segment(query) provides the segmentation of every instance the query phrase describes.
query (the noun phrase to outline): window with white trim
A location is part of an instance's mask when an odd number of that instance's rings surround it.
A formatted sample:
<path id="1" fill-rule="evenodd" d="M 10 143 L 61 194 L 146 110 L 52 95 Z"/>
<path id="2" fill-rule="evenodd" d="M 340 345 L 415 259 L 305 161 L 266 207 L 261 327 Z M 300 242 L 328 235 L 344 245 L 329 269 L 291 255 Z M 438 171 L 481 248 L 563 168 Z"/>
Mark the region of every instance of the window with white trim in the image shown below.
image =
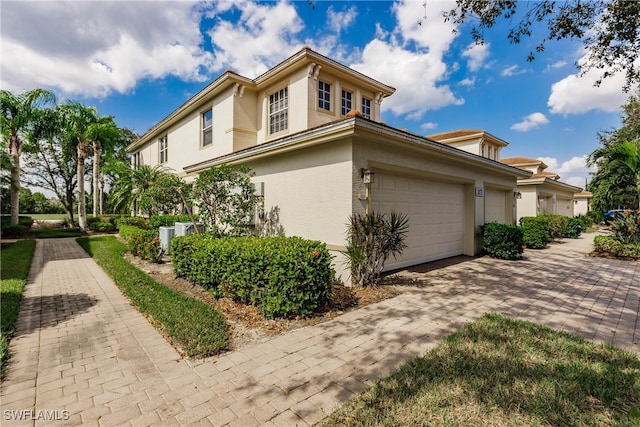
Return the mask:
<path id="1" fill-rule="evenodd" d="M 212 111 L 211 109 L 202 113 L 202 146 L 205 147 L 210 145 L 213 143 L 212 134 Z"/>
<path id="2" fill-rule="evenodd" d="M 371 119 L 371 99 L 364 97 L 362 99 L 362 105 L 361 110 L 363 117 L 367 119 Z"/>
<path id="3" fill-rule="evenodd" d="M 318 107 L 327 111 L 331 111 L 331 84 L 322 81 L 318 81 Z"/>
<path id="4" fill-rule="evenodd" d="M 349 91 L 343 89 L 342 91 L 341 98 L 341 113 L 343 116 L 345 115 L 352 110 L 353 98 L 353 93 Z"/>
<path id="5" fill-rule="evenodd" d="M 134 153 L 132 157 L 132 163 L 133 169 L 138 169 L 141 164 L 141 152 L 139 151 L 135 153 Z"/>
<path id="6" fill-rule="evenodd" d="M 269 134 L 274 134 L 287 129 L 288 127 L 288 88 L 286 87 L 269 95 Z"/>
<path id="7" fill-rule="evenodd" d="M 159 163 L 162 164 L 167 162 L 168 160 L 168 138 L 166 135 L 159 139 Z"/>

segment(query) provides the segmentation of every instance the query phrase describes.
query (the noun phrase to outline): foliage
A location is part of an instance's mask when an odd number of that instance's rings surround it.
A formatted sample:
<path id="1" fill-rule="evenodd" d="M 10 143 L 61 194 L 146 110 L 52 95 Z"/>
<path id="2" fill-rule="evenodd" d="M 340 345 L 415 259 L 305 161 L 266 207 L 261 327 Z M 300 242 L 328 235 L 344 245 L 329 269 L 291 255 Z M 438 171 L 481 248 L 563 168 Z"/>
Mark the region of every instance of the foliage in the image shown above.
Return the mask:
<path id="1" fill-rule="evenodd" d="M 115 223 L 116 227 L 120 230 L 122 226 L 134 226 L 143 229 L 148 229 L 147 221 L 143 218 L 139 217 L 124 217 L 120 218 L 116 218 Z"/>
<path id="2" fill-rule="evenodd" d="M 385 264 L 390 256 L 398 257 L 406 247 L 405 239 L 408 232 L 408 217 L 404 214 L 392 212 L 388 215 L 375 212 L 363 214 L 354 214 L 349 218 L 348 231 L 348 241 L 345 252 L 346 261 L 351 271 L 352 283 L 363 286 L 370 285 L 374 286 L 378 284 Z"/>
<path id="3" fill-rule="evenodd" d="M 133 167 L 128 163 L 124 162 L 110 165 L 112 171 L 117 169 L 118 178 L 113 183 L 109 196 L 111 204 L 116 211 L 121 211 L 125 210 L 136 213 L 140 201 L 146 197 L 146 194 L 157 182 L 171 174 L 170 170 L 164 167 L 143 165 Z"/>
<path id="4" fill-rule="evenodd" d="M 180 177 L 170 174 L 168 175 L 160 176 L 157 180 L 153 181 L 148 187 L 140 196 L 138 200 L 138 207 L 141 212 L 149 216 L 152 216 L 184 211 L 183 201 L 181 194 L 188 200 L 191 192 L 191 185 L 185 183 Z"/>
<path id="5" fill-rule="evenodd" d="M 616 240 L 624 244 L 640 244 L 640 210 L 635 211 L 626 211 L 611 222 L 611 230 Z"/>
<path id="6" fill-rule="evenodd" d="M 544 216 L 538 216 L 536 217 L 522 217 L 520 220 L 520 224 L 523 230 L 523 242 L 527 248 L 536 249 L 545 249 L 550 240 L 550 228 L 549 219 Z"/>
<path id="7" fill-rule="evenodd" d="M 159 235 L 157 229 L 148 230 L 129 225 L 119 225 L 119 233 L 120 237 L 127 241 L 128 249 L 133 255 L 155 263 L 161 263 L 163 252 L 160 243 Z"/>
<path id="8" fill-rule="evenodd" d="M 229 348 L 229 328 L 223 315 L 202 301 L 187 296 L 156 282 L 125 260 L 121 255 L 126 249 L 125 245 L 110 236 L 89 238 L 81 238 L 77 241 L 111 277 L 124 294 L 138 310 L 144 314 L 186 357 L 205 357 L 221 353 Z"/>
<path id="9" fill-rule="evenodd" d="M 429 425 L 446 427 L 465 426 L 640 426 L 640 360 L 637 353 L 595 343 L 539 325 L 490 313 L 475 321 L 468 323 L 423 356 L 413 358 L 392 374 L 373 383 L 360 395 L 341 407 L 318 425 L 322 427 L 335 426 L 422 426 Z"/>
<path id="10" fill-rule="evenodd" d="M 195 182 L 193 189 L 193 197 L 199 209 L 200 221 L 217 236 L 241 236 L 249 234 L 249 227 L 252 222 L 257 202 L 254 192 L 254 187 L 250 180 L 253 175 L 250 169 L 244 166 L 236 166 L 226 164 L 213 167 L 201 173 Z"/>
<path id="11" fill-rule="evenodd" d="M 477 44 L 484 44 L 484 30 L 493 27 L 501 16 L 508 22 L 517 22 L 510 28 L 507 38 L 513 43 L 520 43 L 523 39 L 532 36 L 534 27 L 544 23 L 547 27 L 547 35 L 543 37 L 529 54 L 527 60 L 533 61 L 536 55 L 544 51 L 547 41 L 566 39 L 578 39 L 583 42 L 586 53 L 585 60 L 576 64 L 583 74 L 591 70 L 601 70 L 602 74 L 596 84 L 600 84 L 602 80 L 620 72 L 625 72 L 626 78 L 625 90 L 629 88 L 640 79 L 640 70 L 636 64 L 640 50 L 640 2 L 621 0 L 587 0 L 559 2 L 552 0 L 543 0 L 531 3 L 514 0 L 488 1 L 456 0 L 456 8 L 444 13 L 445 19 L 458 24 L 473 21 L 471 33 Z M 521 8 L 526 8 L 524 15 Z"/>
<path id="12" fill-rule="evenodd" d="M 97 232 L 112 232 L 116 230 L 116 226 L 112 223 L 111 222 L 97 221 L 93 221 L 88 224 L 88 228 L 92 231 Z"/>
<path id="13" fill-rule="evenodd" d="M 640 244 L 636 243 L 623 243 L 612 236 L 604 236 L 600 235 L 594 237 L 594 249 L 596 252 L 603 253 L 616 257 L 640 259 Z"/>
<path id="14" fill-rule="evenodd" d="M 563 237 L 574 239 L 578 239 L 583 231 L 587 228 L 583 226 L 583 222 L 577 218 L 569 218 L 567 222 L 567 226 L 565 228 Z"/>
<path id="15" fill-rule="evenodd" d="M 560 239 L 564 237 L 569 220 L 570 218 L 562 215 L 554 214 L 547 214 L 549 213 L 543 215 L 548 219 L 549 225 L 549 235 L 552 240 Z"/>
<path id="16" fill-rule="evenodd" d="M 4 365 L 8 355 L 8 343 L 14 332 L 19 311 L 19 307 L 21 298 L 35 250 L 36 240 L 21 240 L 0 251 L 0 361 L 1 371 L 0 378 L 4 373 Z"/>
<path id="17" fill-rule="evenodd" d="M 155 215 L 150 217 L 147 222 L 149 228 L 153 228 L 154 229 L 163 226 L 173 226 L 177 222 L 191 222 L 191 217 L 187 214 L 183 214 L 181 215 Z M 197 222 L 198 216 L 195 214 L 194 218 Z"/>
<path id="18" fill-rule="evenodd" d="M 18 216 L 18 224 L 11 224 L 11 217 L 3 215 L 0 218 L 0 235 L 5 238 L 18 237 L 23 235 L 28 232 L 33 224 L 34 220 L 29 216 Z"/>
<path id="19" fill-rule="evenodd" d="M 53 93 L 43 89 L 34 89 L 23 93 L 19 95 L 15 95 L 9 91 L 2 89 L 0 93 L 0 129 L 3 142 L 6 146 L 10 169 L 10 188 L 11 222 L 14 225 L 18 224 L 19 208 L 19 191 L 21 187 L 21 157 L 26 134 L 32 128 L 36 111 L 55 101 Z"/>
<path id="20" fill-rule="evenodd" d="M 509 260 L 521 259 L 524 251 L 523 229 L 517 226 L 509 224 L 502 224 L 495 222 L 485 224 L 483 231 L 483 246 L 485 253 L 494 258 Z"/>
<path id="21" fill-rule="evenodd" d="M 331 256 L 323 243 L 311 241 L 296 237 L 238 237 L 216 238 L 212 234 L 204 236 L 192 235 L 172 238 L 170 251 L 175 274 L 212 291 L 217 296 L 226 296 L 242 302 L 256 306 L 267 318 L 299 316 L 307 316 L 330 301 L 334 272 L 331 267 Z"/>

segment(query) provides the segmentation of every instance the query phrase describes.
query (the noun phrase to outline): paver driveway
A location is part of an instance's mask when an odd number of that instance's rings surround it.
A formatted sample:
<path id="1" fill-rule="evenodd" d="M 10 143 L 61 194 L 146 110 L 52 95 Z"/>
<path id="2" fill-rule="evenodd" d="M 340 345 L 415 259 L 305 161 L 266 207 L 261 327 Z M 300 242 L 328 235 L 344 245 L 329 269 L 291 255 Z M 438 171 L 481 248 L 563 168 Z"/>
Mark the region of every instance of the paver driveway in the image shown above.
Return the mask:
<path id="1" fill-rule="evenodd" d="M 640 263 L 587 257 L 593 235 L 538 251 L 527 251 L 525 261 L 509 262 L 483 258 L 461 258 L 426 265 L 399 273 L 403 279 L 414 283 L 406 294 L 351 312 L 333 320 L 275 337 L 264 343 L 205 360 L 186 361 L 135 311 L 103 272 L 72 239 L 39 241 L 22 305 L 16 335 L 11 342 L 9 372 L 1 390 L 2 425 L 226 425 L 305 425 L 314 423 L 365 387 L 370 380 L 390 373 L 410 358 L 421 354 L 464 323 L 492 311 L 532 321 L 640 352 Z"/>

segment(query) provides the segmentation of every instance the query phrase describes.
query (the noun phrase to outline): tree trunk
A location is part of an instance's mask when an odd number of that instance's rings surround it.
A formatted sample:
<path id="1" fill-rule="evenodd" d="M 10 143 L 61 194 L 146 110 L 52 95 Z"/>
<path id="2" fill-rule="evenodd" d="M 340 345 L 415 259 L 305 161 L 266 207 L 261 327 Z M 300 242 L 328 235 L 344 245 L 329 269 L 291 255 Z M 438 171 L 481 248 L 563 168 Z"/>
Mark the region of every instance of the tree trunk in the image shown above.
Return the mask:
<path id="1" fill-rule="evenodd" d="M 20 181 L 20 167 L 21 143 L 16 132 L 9 137 L 9 153 L 11 165 L 10 201 L 10 206 L 11 218 L 10 223 L 16 226 L 19 222 L 19 211 Z"/>
<path id="2" fill-rule="evenodd" d="M 100 200 L 100 205 L 99 212 L 101 216 L 103 214 L 103 210 L 104 190 L 104 185 L 105 187 L 104 177 L 102 174 L 100 177 L 100 192 L 99 196 Z"/>
<path id="3" fill-rule="evenodd" d="M 85 187 L 84 173 L 85 175 L 85 167 L 86 147 L 84 141 L 81 141 L 78 145 L 77 173 L 78 193 L 78 223 L 80 230 L 84 232 L 86 229 L 86 218 Z"/>
<path id="4" fill-rule="evenodd" d="M 69 221 L 70 221 L 70 225 L 72 228 L 75 224 L 75 222 L 73 210 L 73 189 L 68 188 L 66 192 L 66 199 L 64 203 L 63 203 L 67 212 Z"/>
<path id="5" fill-rule="evenodd" d="M 94 153 L 93 176 L 93 215 L 95 218 L 98 214 L 99 196 L 100 193 L 99 190 L 100 165 L 101 149 L 101 145 L 97 142 L 93 142 Z"/>

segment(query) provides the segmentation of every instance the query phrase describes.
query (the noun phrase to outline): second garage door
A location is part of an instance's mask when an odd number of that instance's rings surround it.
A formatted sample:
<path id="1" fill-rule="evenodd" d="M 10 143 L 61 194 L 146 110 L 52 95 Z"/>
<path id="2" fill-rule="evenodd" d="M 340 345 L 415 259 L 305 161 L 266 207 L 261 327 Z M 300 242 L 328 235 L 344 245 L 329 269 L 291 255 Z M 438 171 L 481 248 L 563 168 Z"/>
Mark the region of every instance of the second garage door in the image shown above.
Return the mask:
<path id="1" fill-rule="evenodd" d="M 392 258 L 388 260 L 385 269 L 389 270 L 463 254 L 464 248 L 464 185 L 431 181 L 415 178 L 380 173 L 376 175 L 375 182 L 372 186 L 371 208 L 377 212 L 387 213 L 393 211 L 409 215 L 409 231 L 406 242 L 408 246 L 401 257 L 396 260 Z"/>

